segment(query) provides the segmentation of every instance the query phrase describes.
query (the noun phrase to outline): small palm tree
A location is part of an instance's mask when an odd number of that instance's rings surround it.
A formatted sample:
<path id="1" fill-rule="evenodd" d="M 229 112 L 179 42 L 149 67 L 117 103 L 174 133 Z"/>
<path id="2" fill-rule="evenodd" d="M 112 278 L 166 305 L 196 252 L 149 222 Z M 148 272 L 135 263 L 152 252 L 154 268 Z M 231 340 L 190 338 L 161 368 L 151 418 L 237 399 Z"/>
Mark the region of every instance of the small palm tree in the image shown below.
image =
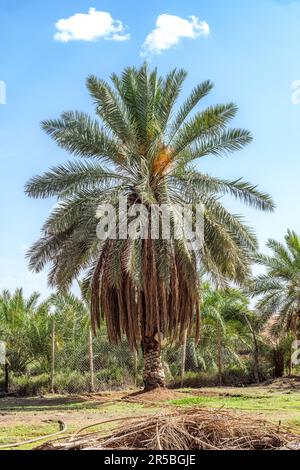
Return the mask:
<path id="1" fill-rule="evenodd" d="M 16 372 L 24 372 L 28 364 L 32 362 L 34 358 L 31 333 L 33 320 L 39 307 L 38 305 L 39 293 L 33 293 L 27 300 L 24 296 L 22 289 L 17 289 L 13 294 L 6 290 L 0 294 L 0 338 L 6 342 L 8 359 L 10 369 Z"/>
<path id="2" fill-rule="evenodd" d="M 272 332 L 278 337 L 289 332 L 293 332 L 296 337 L 300 340 L 300 236 L 293 231 L 289 230 L 286 235 L 284 244 L 272 239 L 268 239 L 267 247 L 273 252 L 269 255 L 260 254 L 255 257 L 255 261 L 266 268 L 266 273 L 256 277 L 250 289 L 252 296 L 260 296 L 257 305 L 257 310 L 264 315 L 265 321 L 274 315 L 276 316 L 272 326 Z"/>
<path id="3" fill-rule="evenodd" d="M 111 75 L 113 87 L 92 75 L 87 79 L 87 86 L 95 104 L 97 116 L 103 124 L 81 112 L 66 112 L 58 119 L 43 122 L 43 129 L 64 149 L 83 160 L 62 164 L 27 182 L 26 191 L 29 196 L 37 198 L 57 197 L 60 203 L 47 220 L 43 228 L 42 236 L 29 252 L 30 267 L 38 273 L 49 262 L 51 266 L 49 277 L 50 285 L 65 289 L 81 272 L 86 271 L 85 283 L 91 290 L 93 327 L 99 326 L 101 317 L 106 318 L 109 341 L 119 342 L 124 332 L 132 348 L 136 349 L 142 344 L 145 365 L 144 376 L 145 388 L 150 389 L 164 385 L 164 375 L 160 354 L 162 337 L 182 338 L 196 316 L 196 335 L 199 335 L 199 285 L 198 269 L 200 265 L 221 282 L 226 279 L 241 282 L 249 275 L 249 256 L 257 247 L 255 236 L 242 222 L 240 217 L 230 214 L 219 201 L 222 195 L 229 194 L 252 206 L 264 210 L 271 210 L 274 206 L 269 196 L 260 192 L 252 185 L 241 180 L 231 181 L 216 178 L 200 172 L 195 163 L 199 159 L 209 155 L 218 156 L 241 149 L 252 140 L 249 131 L 228 128 L 228 124 L 236 116 L 237 108 L 233 103 L 208 107 L 190 116 L 193 110 L 212 88 L 212 83 L 207 80 L 196 87 L 176 113 L 175 106 L 187 74 L 184 70 L 173 70 L 165 78 L 158 75 L 157 70 L 149 71 L 146 64 L 139 69 L 127 67 L 120 76 Z M 175 203 L 180 206 L 201 204 L 205 206 L 204 221 L 204 244 L 198 250 L 190 251 L 186 240 L 170 239 L 108 239 L 99 241 L 96 235 L 97 222 L 95 215 L 99 204 L 111 204 L 118 211 L 120 197 L 127 201 L 129 211 L 142 203 L 149 212 L 152 204 L 166 204 L 171 210 Z M 120 217 L 117 223 L 119 230 L 121 222 Z"/>
<path id="4" fill-rule="evenodd" d="M 243 349 L 250 350 L 250 333 L 245 318 L 248 314 L 247 301 L 244 295 L 239 290 L 230 288 L 225 290 L 217 289 L 215 290 L 209 285 L 205 283 L 203 291 L 203 302 L 202 306 L 203 324 L 203 345 L 202 360 L 204 364 L 207 362 L 215 366 L 218 372 L 219 385 L 221 386 L 223 382 L 223 372 L 225 364 L 235 364 L 242 365 L 242 361 L 239 352 Z"/>

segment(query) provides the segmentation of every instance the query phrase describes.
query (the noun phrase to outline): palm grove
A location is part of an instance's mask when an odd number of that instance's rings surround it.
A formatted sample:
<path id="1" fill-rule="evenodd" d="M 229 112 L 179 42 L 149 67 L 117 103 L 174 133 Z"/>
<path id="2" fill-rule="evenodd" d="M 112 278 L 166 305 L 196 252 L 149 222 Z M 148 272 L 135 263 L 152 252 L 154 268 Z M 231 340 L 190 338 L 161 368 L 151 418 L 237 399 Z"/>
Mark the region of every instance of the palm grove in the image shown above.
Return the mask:
<path id="1" fill-rule="evenodd" d="M 26 186 L 26 193 L 33 198 L 57 197 L 58 203 L 44 224 L 40 238 L 29 251 L 30 268 L 38 273 L 49 265 L 49 285 L 65 293 L 75 278 L 81 277 L 84 290 L 89 295 L 92 323 L 95 334 L 103 319 L 110 343 L 119 343 L 126 335 L 130 348 L 142 351 L 144 362 L 143 379 L 146 391 L 166 384 L 160 348 L 166 342 L 182 342 L 192 335 L 198 340 L 209 341 L 216 334 L 218 345 L 225 330 L 220 311 L 229 313 L 221 298 L 230 285 L 240 286 L 260 296 L 260 306 L 265 317 L 273 313 L 283 313 L 280 317 L 289 331 L 298 323 L 300 243 L 296 235 L 290 233 L 287 242 L 293 237 L 290 254 L 273 244 L 283 262 L 257 256 L 257 242 L 254 232 L 244 224 L 242 218 L 229 212 L 222 203 L 222 196 L 228 195 L 260 210 L 272 211 L 274 207 L 271 197 L 241 179 L 233 181 L 218 178 L 201 172 L 201 158 L 218 157 L 241 149 L 252 141 L 251 134 L 246 130 L 229 127 L 237 112 L 236 104 L 216 105 L 203 109 L 200 102 L 212 90 L 212 82 L 206 81 L 197 85 L 179 108 L 177 104 L 187 73 L 183 70 L 173 70 L 164 78 L 144 65 L 140 68 L 126 68 L 120 76 L 111 75 L 111 85 L 93 75 L 88 78 L 87 86 L 95 105 L 96 119 L 80 112 L 65 112 L 59 119 L 43 121 L 42 127 L 58 144 L 76 158 L 31 179 Z M 202 246 L 191 251 L 185 239 L 170 238 L 100 239 L 96 235 L 97 221 L 95 215 L 99 204 L 110 204 L 117 209 L 120 199 L 127 199 L 128 212 L 142 203 L 149 211 L 152 204 L 204 206 L 204 240 Z M 268 274 L 251 281 L 251 266 L 254 260 L 271 265 Z M 261 319 L 253 319 L 245 306 L 239 310 L 249 328 L 250 336 L 256 338 L 254 331 Z M 200 297 L 208 278 L 215 287 L 210 299 Z M 206 313 L 206 330 L 201 331 L 201 307 Z M 227 341 L 227 352 L 232 349 Z M 219 363 L 219 376 L 223 372 Z"/>

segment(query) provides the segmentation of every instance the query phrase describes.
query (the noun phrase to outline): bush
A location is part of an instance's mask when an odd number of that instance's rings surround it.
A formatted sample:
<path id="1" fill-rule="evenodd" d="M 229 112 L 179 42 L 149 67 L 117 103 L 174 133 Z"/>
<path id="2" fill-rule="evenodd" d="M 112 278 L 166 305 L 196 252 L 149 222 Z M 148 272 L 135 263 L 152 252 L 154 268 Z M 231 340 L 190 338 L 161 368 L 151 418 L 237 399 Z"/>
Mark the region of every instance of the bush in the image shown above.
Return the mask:
<path id="1" fill-rule="evenodd" d="M 232 367 L 225 369 L 222 375 L 222 381 L 224 386 L 238 386 L 249 385 L 255 383 L 255 379 L 252 371 L 247 368 L 240 367 L 236 366 L 232 366 Z M 195 372 L 187 371 L 185 375 L 183 386 L 187 388 L 215 387 L 219 386 L 219 379 L 218 375 L 216 371 L 204 372 Z M 181 385 L 181 380 L 177 377 L 170 385 L 171 388 L 179 388 Z M 264 375 L 260 380 L 264 380 Z"/>
<path id="2" fill-rule="evenodd" d="M 115 366 L 102 370 L 96 373 L 96 386 L 101 390 L 114 389 L 124 387 L 124 385 L 128 385 L 133 383 L 132 379 L 129 375 L 127 371 L 117 366 Z"/>
<path id="3" fill-rule="evenodd" d="M 67 393 L 70 394 L 74 394 L 85 393 L 89 392 L 90 388 L 90 382 L 91 382 L 89 373 L 82 373 L 78 371 L 65 371 L 61 372 L 58 372 L 55 377 L 55 392 L 61 394 Z"/>
<path id="4" fill-rule="evenodd" d="M 50 386 L 50 379 L 48 374 L 42 374 L 37 376 L 27 375 L 18 376 L 11 373 L 10 378 L 10 392 L 18 395 L 19 396 L 37 396 L 42 395 L 49 392 Z"/>
<path id="5" fill-rule="evenodd" d="M 46 394 L 50 392 L 50 375 L 45 373 L 38 375 L 21 375 L 10 374 L 10 392 L 19 396 L 37 396 Z M 91 385 L 91 377 L 89 372 L 72 371 L 69 370 L 65 371 L 58 371 L 55 375 L 55 383 L 54 392 L 60 394 L 74 394 L 89 393 Z M 123 388 L 130 385 L 133 385 L 134 381 L 128 371 L 115 365 L 111 367 L 104 369 L 95 373 L 95 391 L 103 391 Z"/>
<path id="6" fill-rule="evenodd" d="M 225 370 L 223 374 L 222 375 L 222 380 L 224 385 L 235 386 L 249 385 L 255 383 L 255 379 L 253 373 L 247 369 L 235 366 L 234 366 Z"/>
<path id="7" fill-rule="evenodd" d="M 185 373 L 183 387 L 188 388 L 214 387 L 218 385 L 218 375 L 214 372 L 193 372 L 189 371 Z M 181 379 L 177 377 L 177 378 L 172 381 L 169 388 L 181 388 Z"/>

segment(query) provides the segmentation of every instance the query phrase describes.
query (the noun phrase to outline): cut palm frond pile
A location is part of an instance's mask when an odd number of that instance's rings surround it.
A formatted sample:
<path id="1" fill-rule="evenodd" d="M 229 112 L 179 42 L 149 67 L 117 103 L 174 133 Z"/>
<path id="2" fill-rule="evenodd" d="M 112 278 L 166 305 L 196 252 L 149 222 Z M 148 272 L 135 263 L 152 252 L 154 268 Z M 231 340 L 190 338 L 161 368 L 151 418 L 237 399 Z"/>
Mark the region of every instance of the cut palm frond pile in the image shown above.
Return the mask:
<path id="1" fill-rule="evenodd" d="M 300 435 L 283 426 L 273 424 L 263 420 L 225 410 L 190 408 L 184 410 L 152 416 L 145 418 L 141 417 L 135 419 L 129 418 L 123 426 L 108 436 L 103 436 L 103 432 L 91 433 L 80 436 L 78 433 L 66 442 L 59 441 L 45 444 L 38 449 L 43 450 L 85 450 L 89 449 L 156 450 L 253 450 L 300 449 Z"/>

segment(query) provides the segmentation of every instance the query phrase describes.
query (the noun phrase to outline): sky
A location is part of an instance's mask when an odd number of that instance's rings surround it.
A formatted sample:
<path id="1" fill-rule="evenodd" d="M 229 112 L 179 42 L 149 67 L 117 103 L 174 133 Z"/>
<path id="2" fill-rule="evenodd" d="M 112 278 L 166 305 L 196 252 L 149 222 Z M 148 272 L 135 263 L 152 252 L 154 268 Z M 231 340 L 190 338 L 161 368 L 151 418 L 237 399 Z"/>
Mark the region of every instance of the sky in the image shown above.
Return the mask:
<path id="1" fill-rule="evenodd" d="M 0 290 L 23 287 L 26 295 L 37 289 L 44 296 L 51 292 L 47 286 L 47 272 L 37 275 L 29 272 L 25 255 L 27 249 L 39 236 L 42 224 L 55 204 L 55 199 L 45 200 L 28 199 L 24 192 L 24 184 L 29 178 L 71 158 L 41 131 L 40 122 L 44 119 L 55 118 L 65 111 L 78 109 L 93 114 L 93 107 L 85 86 L 86 76 L 95 74 L 105 79 L 129 65 L 140 65 L 146 60 L 163 74 L 175 67 L 184 67 L 189 74 L 184 86 L 182 99 L 201 81 L 211 79 L 216 86 L 203 102 L 203 106 L 234 101 L 240 109 L 233 125 L 250 130 L 254 137 L 253 143 L 242 151 L 223 158 L 210 157 L 201 160 L 198 168 L 215 176 L 233 179 L 242 177 L 272 195 L 277 207 L 273 214 L 261 213 L 232 201 L 225 201 L 231 212 L 243 214 L 247 223 L 255 229 L 262 252 L 269 237 L 282 240 L 288 227 L 300 233 L 300 160 L 299 156 L 300 118 L 300 1 L 272 0 L 188 0 L 182 2 L 166 0 L 145 1 L 141 0 L 47 0 L 0 0 L 0 203 L 1 207 L 0 262 Z"/>

